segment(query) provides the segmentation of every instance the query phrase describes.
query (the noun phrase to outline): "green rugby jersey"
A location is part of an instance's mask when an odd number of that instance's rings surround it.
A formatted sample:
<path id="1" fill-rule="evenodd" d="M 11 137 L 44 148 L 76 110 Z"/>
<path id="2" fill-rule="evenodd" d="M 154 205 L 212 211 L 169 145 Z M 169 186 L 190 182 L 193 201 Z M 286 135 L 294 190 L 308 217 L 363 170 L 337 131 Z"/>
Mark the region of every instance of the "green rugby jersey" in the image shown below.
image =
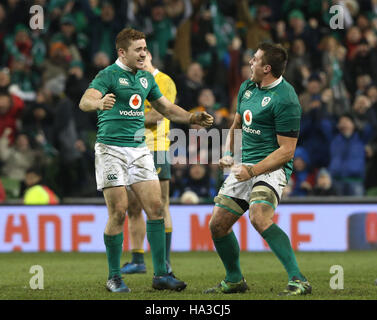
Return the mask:
<path id="1" fill-rule="evenodd" d="M 241 114 L 242 120 L 242 162 L 256 164 L 262 160 L 279 147 L 276 135 L 280 134 L 284 136 L 297 136 L 300 128 L 301 108 L 297 95 L 291 85 L 281 77 L 269 85 L 260 89 L 254 81 L 248 80 L 244 81 L 241 85 L 238 95 L 237 113 Z M 291 175 L 293 167 L 293 159 L 292 159 L 284 165 L 285 172 L 288 180 Z"/>
<path id="2" fill-rule="evenodd" d="M 111 110 L 97 111 L 97 124 L 98 128 L 97 135 L 97 141 L 105 144 L 118 146 L 135 147 L 145 146 L 145 138 L 144 134 L 145 128 L 144 103 L 145 99 L 152 101 L 159 99 L 162 95 L 157 84 L 152 74 L 143 70 L 138 70 L 135 75 L 128 67 L 121 63 L 118 59 L 115 63 L 100 71 L 88 87 L 99 90 L 104 95 L 112 93 L 116 96 L 116 102 Z"/>

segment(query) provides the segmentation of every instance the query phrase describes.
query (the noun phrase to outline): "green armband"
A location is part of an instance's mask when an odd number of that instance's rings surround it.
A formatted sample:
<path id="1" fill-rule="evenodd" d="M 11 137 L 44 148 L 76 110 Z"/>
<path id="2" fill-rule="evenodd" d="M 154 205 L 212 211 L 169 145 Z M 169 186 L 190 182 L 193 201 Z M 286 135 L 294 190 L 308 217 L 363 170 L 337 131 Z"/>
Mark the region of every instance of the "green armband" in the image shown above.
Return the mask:
<path id="1" fill-rule="evenodd" d="M 224 154 L 224 158 L 225 156 L 229 156 L 233 157 L 233 153 L 230 151 L 225 151 Z"/>

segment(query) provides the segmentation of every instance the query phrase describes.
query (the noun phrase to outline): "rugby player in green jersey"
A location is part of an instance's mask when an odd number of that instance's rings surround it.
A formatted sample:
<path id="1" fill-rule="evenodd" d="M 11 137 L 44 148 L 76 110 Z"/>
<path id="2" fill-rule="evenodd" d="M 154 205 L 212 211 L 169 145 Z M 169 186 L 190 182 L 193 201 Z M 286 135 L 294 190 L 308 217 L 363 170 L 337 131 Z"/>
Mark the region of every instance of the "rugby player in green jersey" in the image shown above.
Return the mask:
<path id="1" fill-rule="evenodd" d="M 250 61 L 252 75 L 250 79 L 242 83 L 238 95 L 237 111 L 227 139 L 226 153 L 219 163 L 222 168 L 232 168 L 231 172 L 225 181 L 215 199 L 215 205 L 210 222 L 210 231 L 218 254 L 223 262 L 226 272 L 226 277 L 218 286 L 206 290 L 207 293 L 219 292 L 228 293 L 244 292 L 249 289 L 240 269 L 238 242 L 232 230 L 233 225 L 248 209 L 251 223 L 266 241 L 273 252 L 283 265 L 288 274 L 288 287 L 280 294 L 287 295 L 298 295 L 311 293 L 311 286 L 305 277 L 301 274 L 289 239 L 283 230 L 273 223 L 274 212 L 292 172 L 292 163 L 300 128 L 301 108 L 296 94 L 292 86 L 282 77 L 287 61 L 288 56 L 284 48 L 279 45 L 264 43 L 259 46 L 254 56 Z M 242 164 L 235 165 L 233 160 L 234 148 L 234 129 L 242 129 Z"/>
<path id="2" fill-rule="evenodd" d="M 116 48 L 118 55 L 116 62 L 98 73 L 81 99 L 79 107 L 85 112 L 97 111 L 98 123 L 97 139 L 95 146 L 95 164 L 97 188 L 103 192 L 108 211 L 108 219 L 104 232 L 104 240 L 108 262 L 109 272 L 106 288 L 112 292 L 129 292 L 130 290 L 121 278 L 120 263 L 123 240 L 123 227 L 128 204 L 126 187 L 132 190 L 142 205 L 147 217 L 147 238 L 150 245 L 154 270 L 152 287 L 161 290 L 166 289 L 181 291 L 186 287 L 186 283 L 175 278 L 168 274 L 165 261 L 166 252 L 165 229 L 161 206 L 161 190 L 152 155 L 146 145 L 144 133 L 144 100 L 148 99 L 154 109 L 173 122 L 188 124 L 196 124 L 206 127 L 212 126 L 213 117 L 204 112 L 193 114 L 188 112 L 171 102 L 161 94 L 152 74 L 143 70 L 147 47 L 144 33 L 128 28 L 122 30 L 116 37 Z"/>

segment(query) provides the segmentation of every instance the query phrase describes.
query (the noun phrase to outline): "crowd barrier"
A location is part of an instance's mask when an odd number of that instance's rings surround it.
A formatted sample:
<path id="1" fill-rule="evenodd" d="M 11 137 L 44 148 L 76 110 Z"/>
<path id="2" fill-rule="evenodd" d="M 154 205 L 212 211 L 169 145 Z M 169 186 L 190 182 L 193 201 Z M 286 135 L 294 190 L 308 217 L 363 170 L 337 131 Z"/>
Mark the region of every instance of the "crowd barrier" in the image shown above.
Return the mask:
<path id="1" fill-rule="evenodd" d="M 39 206 L 5 205 L 0 206 L 0 252 L 21 251 L 29 252 L 50 251 L 106 252 L 103 240 L 103 233 L 107 218 L 107 210 L 104 204 L 70 204 L 66 203 L 58 206 Z M 377 203 L 371 200 L 362 202 L 352 201 L 338 203 L 334 200 L 327 203 L 305 201 L 286 201 L 278 206 L 274 219 L 275 223 L 287 233 L 295 251 L 340 251 L 377 249 Z M 208 251 L 215 250 L 208 226 L 210 219 L 213 205 L 171 205 L 170 209 L 173 223 L 172 251 Z M 235 224 L 233 229 L 239 241 L 241 250 L 250 251 L 266 251 L 270 249 L 267 244 L 251 225 L 247 213 Z M 124 229 L 124 250 L 130 250 L 126 218 Z M 147 241 L 144 242 L 145 250 L 149 250 Z"/>

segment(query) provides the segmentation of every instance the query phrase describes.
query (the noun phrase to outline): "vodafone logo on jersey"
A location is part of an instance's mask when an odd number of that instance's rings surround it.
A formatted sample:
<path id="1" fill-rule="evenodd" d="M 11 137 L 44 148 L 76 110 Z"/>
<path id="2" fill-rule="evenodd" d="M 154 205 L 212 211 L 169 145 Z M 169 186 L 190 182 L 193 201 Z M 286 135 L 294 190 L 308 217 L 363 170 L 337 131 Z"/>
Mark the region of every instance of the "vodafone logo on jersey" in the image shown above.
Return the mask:
<path id="1" fill-rule="evenodd" d="M 246 110 L 243 114 L 243 119 L 245 124 L 247 125 L 251 125 L 252 121 L 252 114 L 250 110 Z"/>
<path id="2" fill-rule="evenodd" d="M 140 108 L 140 107 L 142 103 L 142 99 L 140 95 L 138 94 L 133 94 L 130 99 L 129 101 L 129 105 L 131 108 L 136 110 L 136 109 Z"/>

